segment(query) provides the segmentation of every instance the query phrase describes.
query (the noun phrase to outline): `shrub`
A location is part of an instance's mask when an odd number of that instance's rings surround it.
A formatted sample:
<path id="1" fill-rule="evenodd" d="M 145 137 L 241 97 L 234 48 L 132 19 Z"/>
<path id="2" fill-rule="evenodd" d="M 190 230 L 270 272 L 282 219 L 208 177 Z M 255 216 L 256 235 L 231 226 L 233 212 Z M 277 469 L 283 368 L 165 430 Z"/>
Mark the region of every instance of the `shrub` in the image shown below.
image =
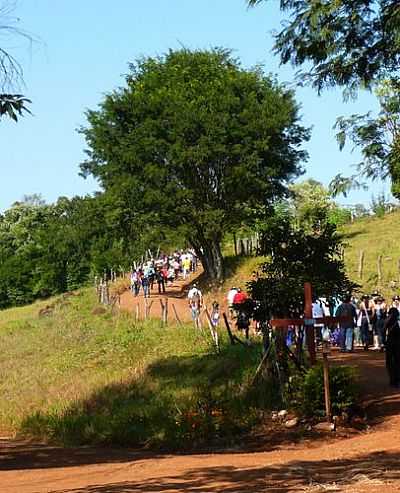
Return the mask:
<path id="1" fill-rule="evenodd" d="M 302 414 L 309 417 L 319 417 L 325 415 L 324 387 L 323 368 L 321 364 L 309 369 L 304 377 L 298 377 L 293 387 L 295 391 L 295 405 Z M 346 366 L 332 366 L 329 374 L 332 414 L 339 414 L 355 405 L 358 398 L 358 391 L 357 376 L 354 368 Z"/>

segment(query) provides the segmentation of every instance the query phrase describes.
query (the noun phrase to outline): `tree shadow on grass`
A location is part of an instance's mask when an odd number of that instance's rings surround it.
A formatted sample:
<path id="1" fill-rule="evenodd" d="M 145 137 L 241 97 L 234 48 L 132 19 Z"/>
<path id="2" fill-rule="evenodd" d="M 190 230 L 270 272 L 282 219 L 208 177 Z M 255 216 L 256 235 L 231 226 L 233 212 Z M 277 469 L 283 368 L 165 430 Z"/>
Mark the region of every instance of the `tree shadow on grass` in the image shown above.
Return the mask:
<path id="1" fill-rule="evenodd" d="M 60 493 L 155 493 L 166 492 L 170 493 L 184 491 L 188 493 L 217 493 L 223 491 L 227 493 L 262 493 L 267 491 L 277 493 L 289 493 L 308 490 L 317 492 L 327 491 L 331 489 L 335 491 L 359 491 L 358 487 L 367 485 L 376 487 L 373 491 L 385 490 L 384 485 L 400 481 L 400 454 L 396 452 L 374 452 L 349 459 L 304 461 L 293 461 L 261 467 L 251 467 L 235 466 L 233 458 L 232 465 L 202 467 L 163 477 L 157 477 L 99 485 L 86 486 L 82 488 L 56 491 Z"/>
<path id="2" fill-rule="evenodd" d="M 179 419 L 184 415 L 191 416 L 198 414 L 199 402 L 217 397 L 217 411 L 222 402 L 218 402 L 219 396 L 228 409 L 244 418 L 252 405 L 247 395 L 240 392 L 241 384 L 247 377 L 252 375 L 259 359 L 258 349 L 239 346 L 223 346 L 221 355 L 208 354 L 173 356 L 159 359 L 147 367 L 144 373 L 128 381 L 105 386 L 83 400 L 72 403 L 63 412 L 31 415 L 22 425 L 22 431 L 36 438 L 41 438 L 66 445 L 116 446 L 133 447 L 137 450 L 118 450 L 85 448 L 64 450 L 52 447 L 27 445 L 23 443 L 6 445 L 0 449 L 0 470 L 64 467 L 82 464 L 133 461 L 149 457 L 162 457 L 165 451 L 192 452 L 195 444 L 197 453 L 226 454 L 226 445 L 241 443 L 232 453 L 273 450 L 285 443 L 297 442 L 306 438 L 317 439 L 321 436 L 307 435 L 302 432 L 290 434 L 277 430 L 258 428 L 258 435 L 244 435 L 245 426 L 232 429 L 235 441 L 229 443 L 221 439 L 221 434 L 214 441 L 213 430 L 207 430 L 200 438 L 204 441 L 197 444 Z M 333 355 L 332 359 L 335 364 L 363 362 L 362 378 L 365 384 L 364 391 L 374 397 L 374 387 L 370 387 L 371 382 L 380 386 L 386 376 L 381 354 L 360 352 L 350 355 Z M 393 415 L 398 411 L 400 401 L 398 393 L 386 393 L 383 388 L 381 394 L 375 394 L 381 405 L 380 415 Z M 96 490 L 92 492 L 141 491 L 134 483 L 125 489 Z M 146 452 L 144 447 L 150 447 L 154 452 Z"/>
<path id="3" fill-rule="evenodd" d="M 51 443 L 67 446 L 104 446 L 149 447 L 158 450 L 181 450 L 192 445 L 192 426 L 197 426 L 199 430 L 199 445 L 213 439 L 214 429 L 207 420 L 214 409 L 220 411 L 220 401 L 224 400 L 223 405 L 235 407 L 238 400 L 236 394 L 245 374 L 253 371 L 259 358 L 257 347 L 252 349 L 236 346 L 223 346 L 221 354 L 207 354 L 175 356 L 160 359 L 149 365 L 143 373 L 127 381 L 110 384 L 99 389 L 86 398 L 72 403 L 62 411 L 37 413 L 27 417 L 21 425 L 20 436 L 28 436 Z M 24 463 L 17 456 L 24 457 L 24 450 L 16 448 L 14 454 L 3 456 L 0 462 L 0 469 L 18 463 Z M 31 454 L 30 467 L 35 464 L 35 449 L 31 448 L 27 455 Z M 54 467 L 57 462 L 49 460 L 48 467 Z M 78 454 L 78 462 L 83 457 L 86 453 Z M 45 468 L 46 459 L 40 462 Z"/>

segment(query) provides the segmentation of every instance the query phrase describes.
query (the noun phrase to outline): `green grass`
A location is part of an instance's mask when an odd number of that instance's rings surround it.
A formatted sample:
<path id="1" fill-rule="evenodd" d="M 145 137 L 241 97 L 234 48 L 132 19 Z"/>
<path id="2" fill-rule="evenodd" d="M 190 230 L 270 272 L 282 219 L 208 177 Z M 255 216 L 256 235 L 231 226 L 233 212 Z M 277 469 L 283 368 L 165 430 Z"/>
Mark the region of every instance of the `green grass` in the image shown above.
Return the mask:
<path id="1" fill-rule="evenodd" d="M 221 352 L 217 355 L 207 331 L 203 333 L 191 326 L 162 328 L 157 321 L 136 324 L 131 314 L 95 313 L 96 297 L 93 289 L 84 289 L 74 295 L 65 295 L 25 307 L 2 311 L 0 322 L 0 343 L 2 350 L 0 362 L 0 434 L 15 433 L 66 445 L 103 444 L 181 448 L 214 443 L 225 443 L 234 441 L 262 419 L 264 410 L 279 407 L 280 394 L 272 383 L 260 380 L 255 387 L 248 386 L 260 360 L 260 341 L 253 341 L 253 347 L 231 346 L 221 328 Z M 263 259 L 251 257 L 228 258 L 227 266 L 230 276 L 218 293 L 224 296 L 231 285 L 244 286 Z M 360 240 L 364 233 L 358 233 L 368 222 L 348 226 L 349 241 Z M 52 307 L 49 316 L 40 317 L 38 311 L 48 306 Z M 352 249 L 358 250 L 351 244 L 346 253 L 347 262 L 351 261 Z M 364 244 L 372 244 L 366 236 Z"/>
<path id="2" fill-rule="evenodd" d="M 108 312 L 100 315 L 92 314 L 96 301 L 92 290 L 87 289 L 74 296 L 52 300 L 54 310 L 52 316 L 38 317 L 38 311 L 47 303 L 3 311 L 0 326 L 0 343 L 3 350 L 0 362 L 0 429 L 3 433 L 12 431 L 65 444 L 100 444 L 182 446 L 208 442 L 214 439 L 228 440 L 252 426 L 263 407 L 272 402 L 267 390 L 251 396 L 243 390 L 259 362 L 260 348 L 256 343 L 253 348 L 230 346 L 223 335 L 221 354 L 216 354 L 207 333 L 201 333 L 190 326 L 161 328 L 158 322 L 136 324 L 129 314 L 114 315 Z"/>
<path id="3" fill-rule="evenodd" d="M 398 264 L 400 260 L 400 211 L 396 211 L 381 218 L 375 217 L 364 218 L 344 227 L 345 241 L 347 243 L 345 251 L 345 259 L 346 267 L 349 277 L 361 285 L 361 290 L 368 293 L 377 290 L 389 297 L 400 292 L 400 274 Z M 358 266 L 360 251 L 364 251 L 364 266 L 362 280 L 358 275 Z M 377 267 L 378 255 L 382 255 L 382 281 L 378 282 Z"/>

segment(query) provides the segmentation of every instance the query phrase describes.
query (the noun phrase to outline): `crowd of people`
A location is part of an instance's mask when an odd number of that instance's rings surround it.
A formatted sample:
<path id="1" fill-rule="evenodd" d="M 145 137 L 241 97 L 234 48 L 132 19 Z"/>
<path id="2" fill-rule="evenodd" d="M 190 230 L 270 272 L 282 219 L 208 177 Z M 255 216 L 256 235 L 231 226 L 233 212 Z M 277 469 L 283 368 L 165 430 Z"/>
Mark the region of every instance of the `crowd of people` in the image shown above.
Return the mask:
<path id="1" fill-rule="evenodd" d="M 166 292 L 166 286 L 172 286 L 173 282 L 181 278 L 186 279 L 192 273 L 196 272 L 198 265 L 198 259 L 194 251 L 190 249 L 186 250 L 175 251 L 173 254 L 169 255 L 163 253 L 158 256 L 133 267 L 130 274 L 131 290 L 134 296 L 137 297 L 142 289 L 144 298 L 149 298 L 154 289 L 156 283 L 159 295 Z"/>
<path id="2" fill-rule="evenodd" d="M 339 345 L 342 351 L 353 351 L 354 347 L 358 347 L 362 348 L 366 351 L 370 349 L 378 351 L 384 351 L 386 346 L 387 330 L 387 326 L 386 322 L 389 318 L 391 307 L 398 311 L 400 310 L 400 296 L 394 296 L 391 302 L 387 303 L 383 297 L 376 293 L 372 295 L 364 295 L 359 299 L 349 296 L 345 298 L 333 308 L 335 316 L 343 318 L 339 323 L 330 329 L 329 334 L 325 331 L 325 340 L 327 336 L 333 345 Z M 327 304 L 324 300 L 315 300 L 313 304 L 313 317 L 316 318 L 330 314 L 330 310 Z M 318 326 L 317 339 L 324 339 L 323 335 L 324 323 Z"/>
<path id="3" fill-rule="evenodd" d="M 333 307 L 323 298 L 313 299 L 312 314 L 314 319 L 322 319 L 333 314 L 339 319 L 337 323 L 325 324 L 320 321 L 315 323 L 316 343 L 325 341 L 339 347 L 342 352 L 352 352 L 356 348 L 386 352 L 386 361 L 391 385 L 400 386 L 400 296 L 395 296 L 389 303 L 381 295 L 375 293 L 371 295 L 364 295 L 359 299 L 349 296 Z M 159 294 L 165 293 L 166 287 L 179 279 L 185 279 L 198 268 L 198 260 L 194 250 L 180 250 L 170 255 L 162 254 L 156 258 L 152 258 L 131 270 L 131 291 L 137 297 L 142 289 L 145 298 L 150 297 L 156 283 Z M 227 294 L 227 302 L 230 319 L 236 321 L 236 326 L 239 331 L 243 331 L 248 340 L 252 317 L 250 305 L 255 305 L 241 288 L 232 287 Z M 195 324 L 199 324 L 200 314 L 203 307 L 203 296 L 197 284 L 193 284 L 189 290 L 187 297 L 190 313 Z M 220 310 L 218 302 L 213 301 L 209 318 L 211 325 L 216 329 L 220 321 Z M 295 327 L 289 327 L 287 336 L 289 345 L 294 336 Z M 259 331 L 259 322 L 255 319 L 255 332 Z"/>
<path id="4" fill-rule="evenodd" d="M 353 297 L 348 296 L 336 307 L 335 314 L 339 319 L 338 324 L 331 328 L 325 327 L 322 323 L 321 332 L 317 332 L 317 338 L 327 339 L 334 345 L 339 346 L 342 352 L 352 352 L 356 346 L 366 351 L 370 349 L 377 351 L 386 352 L 386 364 L 389 375 L 390 385 L 400 387 L 400 327 L 399 323 L 400 311 L 400 296 L 395 295 L 389 303 L 378 292 L 371 295 L 365 295 L 359 300 Z M 313 304 L 313 316 L 323 308 L 323 301 L 315 300 Z"/>
<path id="5" fill-rule="evenodd" d="M 320 320 L 314 324 L 317 345 L 325 341 L 339 348 L 343 352 L 353 352 L 356 347 L 366 351 L 370 350 L 385 352 L 387 369 L 391 386 L 400 387 L 400 296 L 395 295 L 389 303 L 378 292 L 371 295 L 365 295 L 358 299 L 348 296 L 334 306 L 330 305 L 326 299 L 313 299 L 312 314 L 314 319 L 322 319 L 334 314 L 338 321 L 329 325 Z M 250 310 L 246 305 L 253 302 L 240 288 L 232 287 L 227 294 L 228 309 L 231 319 L 235 319 L 237 329 L 245 332 L 248 339 L 251 322 Z M 288 345 L 292 344 L 296 336 L 297 327 L 288 327 L 287 340 Z M 255 320 L 254 330 L 261 333 L 258 321 Z"/>

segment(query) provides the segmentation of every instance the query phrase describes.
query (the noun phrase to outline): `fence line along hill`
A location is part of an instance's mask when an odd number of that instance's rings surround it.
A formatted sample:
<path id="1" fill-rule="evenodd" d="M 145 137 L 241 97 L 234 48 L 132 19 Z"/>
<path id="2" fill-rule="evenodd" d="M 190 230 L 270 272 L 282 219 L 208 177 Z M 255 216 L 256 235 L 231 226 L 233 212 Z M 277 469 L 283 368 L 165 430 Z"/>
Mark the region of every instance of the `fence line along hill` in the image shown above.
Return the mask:
<path id="1" fill-rule="evenodd" d="M 400 210 L 386 214 L 382 217 L 373 216 L 360 219 L 343 227 L 344 240 L 346 244 L 344 256 L 347 271 L 350 278 L 361 285 L 361 291 L 368 293 L 377 291 L 388 297 L 400 293 Z"/>

